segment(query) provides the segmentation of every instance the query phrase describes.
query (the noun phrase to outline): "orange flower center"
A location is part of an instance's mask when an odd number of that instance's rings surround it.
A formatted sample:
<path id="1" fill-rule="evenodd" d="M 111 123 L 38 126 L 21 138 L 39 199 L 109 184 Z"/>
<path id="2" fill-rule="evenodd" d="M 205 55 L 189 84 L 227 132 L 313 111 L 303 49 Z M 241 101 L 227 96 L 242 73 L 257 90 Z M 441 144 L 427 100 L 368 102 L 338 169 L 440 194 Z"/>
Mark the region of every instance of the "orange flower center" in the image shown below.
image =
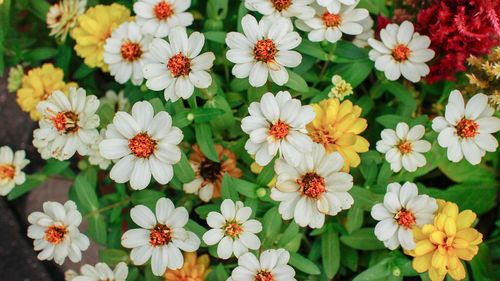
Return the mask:
<path id="1" fill-rule="evenodd" d="M 399 149 L 402 154 L 406 154 L 411 152 L 412 151 L 411 142 L 402 141 L 399 145 Z"/>
<path id="2" fill-rule="evenodd" d="M 259 271 L 255 277 L 254 281 L 273 281 L 275 280 L 273 276 L 270 272 L 264 271 Z"/>
<path id="3" fill-rule="evenodd" d="M 218 163 L 207 159 L 207 160 L 201 163 L 200 168 L 200 174 L 203 178 L 205 181 L 214 182 L 221 176 L 222 167 L 221 163 Z"/>
<path id="4" fill-rule="evenodd" d="M 150 234 L 149 238 L 150 238 L 149 242 L 152 247 L 162 246 L 167 244 L 171 242 L 172 240 L 172 234 L 171 229 L 167 226 L 163 224 L 158 224 L 152 229 L 151 230 Z"/>
<path id="5" fill-rule="evenodd" d="M 301 179 L 297 179 L 297 182 L 300 187 L 303 194 L 311 198 L 315 199 L 319 196 L 324 192 L 326 191 L 324 178 L 314 172 L 309 172 L 301 176 Z"/>
<path id="6" fill-rule="evenodd" d="M 404 209 L 402 209 L 398 212 L 397 217 L 398 224 L 402 225 L 405 229 L 411 229 L 414 227 L 411 225 L 415 224 L 416 220 L 415 217 L 411 211 Z"/>
<path id="7" fill-rule="evenodd" d="M 43 239 L 51 243 L 56 245 L 63 241 L 67 231 L 65 226 L 58 226 L 54 225 L 50 227 L 45 231 L 46 236 Z"/>
<path id="8" fill-rule="evenodd" d="M 461 137 L 464 138 L 472 138 L 476 136 L 480 132 L 477 132 L 479 125 L 472 120 L 467 119 L 463 118 L 456 126 L 456 134 Z"/>
<path id="9" fill-rule="evenodd" d="M 175 55 L 169 59 L 168 64 L 168 68 L 174 77 L 184 76 L 189 74 L 191 70 L 190 61 L 189 59 L 180 52 L 179 54 Z"/>
<path id="10" fill-rule="evenodd" d="M 138 59 L 142 56 L 142 51 L 140 45 L 137 43 L 134 43 L 128 42 L 121 45 L 121 52 L 122 58 L 126 61 L 130 62 L 134 61 Z"/>
<path id="11" fill-rule="evenodd" d="M 153 9 L 153 11 L 158 20 L 165 20 L 169 18 L 170 16 L 174 14 L 171 4 L 167 3 L 165 1 L 158 3 Z"/>
<path id="12" fill-rule="evenodd" d="M 290 126 L 280 120 L 278 120 L 274 125 L 273 124 L 269 130 L 270 135 L 271 135 L 277 140 L 285 138 L 290 132 L 289 130 Z"/>
<path id="13" fill-rule="evenodd" d="M 398 62 L 404 62 L 410 55 L 411 51 L 406 45 L 402 44 L 401 44 L 392 50 L 392 55 L 394 59 Z"/>
<path id="14" fill-rule="evenodd" d="M 79 119 L 78 115 L 71 111 L 62 111 L 53 117 L 46 117 L 46 119 L 50 120 L 58 131 L 58 132 L 66 134 L 67 133 L 77 132 L 79 129 L 78 123 Z"/>
<path id="15" fill-rule="evenodd" d="M 277 10 L 281 12 L 282 10 L 286 10 L 291 4 L 292 0 L 271 0 L 271 2 L 275 8 Z"/>
<path id="16" fill-rule="evenodd" d="M 129 140 L 129 147 L 134 155 L 139 158 L 148 158 L 154 152 L 156 145 L 156 143 L 148 134 L 144 133 L 138 133 L 134 138 L 130 139 Z"/>
<path id="17" fill-rule="evenodd" d="M 330 131 L 325 129 L 308 129 L 309 132 L 308 135 L 312 140 L 313 142 L 321 144 L 326 148 L 328 144 L 333 144 L 335 143 L 335 139 L 330 135 Z"/>
<path id="18" fill-rule="evenodd" d="M 15 166 L 12 164 L 4 164 L 0 165 L 0 180 L 11 179 L 13 179 L 15 175 Z"/>
<path id="19" fill-rule="evenodd" d="M 342 20 L 341 15 L 333 14 L 332 14 L 327 11 L 326 12 L 325 11 L 321 17 L 321 18 L 327 27 L 335 27 L 339 26 L 342 22 Z"/>
<path id="20" fill-rule="evenodd" d="M 226 222 L 226 223 L 223 228 L 224 232 L 224 236 L 225 235 L 233 237 L 237 237 L 243 230 L 242 225 L 236 222 Z"/>
<path id="21" fill-rule="evenodd" d="M 273 61 L 275 56 L 277 52 L 277 50 L 272 40 L 270 39 L 264 39 L 266 40 L 262 40 L 258 41 L 254 48 L 254 55 L 256 59 L 256 60 L 268 63 L 268 62 Z"/>

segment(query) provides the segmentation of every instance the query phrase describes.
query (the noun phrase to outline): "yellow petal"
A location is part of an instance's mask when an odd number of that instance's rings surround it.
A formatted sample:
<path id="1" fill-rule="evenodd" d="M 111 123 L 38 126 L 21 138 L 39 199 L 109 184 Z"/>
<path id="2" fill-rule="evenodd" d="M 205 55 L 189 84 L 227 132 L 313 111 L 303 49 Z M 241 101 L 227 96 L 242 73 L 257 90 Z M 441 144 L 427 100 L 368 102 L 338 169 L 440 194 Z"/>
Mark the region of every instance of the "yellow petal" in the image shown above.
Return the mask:
<path id="1" fill-rule="evenodd" d="M 367 152 L 369 149 L 370 143 L 364 138 L 360 136 L 357 136 L 356 138 L 356 142 L 354 145 L 354 150 L 359 153 L 359 152 L 364 153 L 362 152 Z"/>
<path id="2" fill-rule="evenodd" d="M 457 232 L 455 236 L 457 237 L 455 238 L 460 238 L 468 242 L 473 245 L 476 245 L 481 243 L 482 241 L 482 234 L 475 229 L 471 228 L 466 228 Z"/>
<path id="3" fill-rule="evenodd" d="M 453 279 L 457 280 L 461 280 L 465 278 L 466 276 L 465 268 L 464 267 L 462 263 L 457 259 L 458 263 L 458 264 L 455 269 L 450 268 L 448 269 L 448 273 Z"/>
<path id="4" fill-rule="evenodd" d="M 457 230 L 456 223 L 454 219 L 450 217 L 447 217 L 444 224 L 444 230 L 448 237 L 452 237 L 455 236 Z"/>
<path id="5" fill-rule="evenodd" d="M 445 241 L 444 240 L 446 236 L 443 232 L 440 231 L 436 231 L 432 233 L 431 234 L 429 237 L 431 242 L 435 244 L 444 244 Z"/>
<path id="6" fill-rule="evenodd" d="M 434 225 L 428 224 L 427 224 L 422 227 L 422 233 L 427 236 L 436 231 L 437 231 L 437 229 Z"/>
<path id="7" fill-rule="evenodd" d="M 456 248 L 455 251 L 457 256 L 461 259 L 470 261 L 476 255 L 478 251 L 478 247 L 476 246 L 472 246 L 474 247 L 470 247 L 463 249 Z"/>
<path id="8" fill-rule="evenodd" d="M 453 242 L 453 247 L 456 248 L 462 249 L 466 248 L 470 245 L 469 242 L 463 239 L 457 238 L 455 238 Z"/>
<path id="9" fill-rule="evenodd" d="M 433 253 L 431 252 L 427 254 L 422 256 L 416 257 L 413 259 L 412 264 L 413 267 L 417 272 L 422 273 L 428 270 L 431 266 L 432 257 Z"/>
<path id="10" fill-rule="evenodd" d="M 421 240 L 416 243 L 415 254 L 418 256 L 422 256 L 436 249 L 436 246 L 429 241 L 431 240 Z"/>
<path id="11" fill-rule="evenodd" d="M 440 213 L 441 214 L 436 215 L 434 219 L 434 224 L 438 230 L 439 229 L 441 231 L 445 230 L 444 229 L 445 222 L 447 218 L 448 217 L 444 214 Z"/>
<path id="12" fill-rule="evenodd" d="M 431 267 L 429 270 L 429 276 L 432 281 L 441 281 L 445 278 L 447 271 L 445 268 L 437 268 Z"/>
<path id="13" fill-rule="evenodd" d="M 447 203 L 444 207 L 442 211 L 443 214 L 447 214 L 446 215 L 455 219 L 459 216 L 458 215 L 459 210 L 457 204 L 451 202 L 447 202 Z"/>
<path id="14" fill-rule="evenodd" d="M 459 213 L 457 221 L 457 229 L 459 230 L 470 227 L 473 223 L 475 220 L 477 216 L 475 213 L 470 210 L 466 210 Z"/>
<path id="15" fill-rule="evenodd" d="M 443 255 L 440 250 L 436 251 L 435 251 L 432 257 L 432 267 L 439 268 L 446 267 L 448 264 L 448 259 L 447 255 Z"/>

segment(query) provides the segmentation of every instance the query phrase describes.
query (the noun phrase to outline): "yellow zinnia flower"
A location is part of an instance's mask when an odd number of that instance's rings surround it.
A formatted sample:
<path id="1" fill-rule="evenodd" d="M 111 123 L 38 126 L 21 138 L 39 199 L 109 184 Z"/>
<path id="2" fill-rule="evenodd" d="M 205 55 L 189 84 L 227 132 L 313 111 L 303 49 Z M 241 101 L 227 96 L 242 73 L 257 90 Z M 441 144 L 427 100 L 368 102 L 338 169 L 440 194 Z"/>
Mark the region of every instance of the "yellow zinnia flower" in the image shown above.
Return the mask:
<path id="1" fill-rule="evenodd" d="M 53 64 L 47 63 L 41 67 L 30 70 L 27 74 L 22 77 L 22 84 L 21 88 L 17 90 L 17 102 L 23 111 L 30 113 L 30 118 L 35 121 L 39 121 L 42 116 L 35 108 L 39 101 L 45 100 L 56 90 L 61 90 L 67 94 L 70 87 L 77 87 L 77 84 L 73 82 L 67 83 L 63 81 L 64 74 L 62 69 L 55 68 Z"/>
<path id="2" fill-rule="evenodd" d="M 177 270 L 168 269 L 163 276 L 166 281 L 183 281 L 187 280 L 192 281 L 204 281 L 207 277 L 211 270 L 207 268 L 210 262 L 209 255 L 205 254 L 198 257 L 196 252 L 184 252 L 184 264 L 182 268 Z"/>
<path id="3" fill-rule="evenodd" d="M 476 214 L 470 210 L 466 210 L 459 213 L 458 206 L 454 203 L 441 200 L 437 200 L 439 208 L 432 224 L 427 224 L 420 228 L 416 226 L 413 231 L 416 242 L 416 249 L 406 252 L 415 257 L 412 264 L 414 268 L 419 274 L 429 270 L 429 276 L 432 281 L 442 281 L 448 273 L 455 280 L 460 280 L 466 278 L 466 273 L 461 260 L 465 260 L 470 261 L 478 252 L 478 246 L 482 241 L 483 234 L 470 227 L 476 218 Z"/>
<path id="4" fill-rule="evenodd" d="M 91 67 L 101 67 L 104 71 L 108 71 L 102 56 L 106 39 L 110 37 L 112 31 L 122 23 L 131 19 L 130 14 L 130 10 L 124 6 L 115 3 L 111 5 L 99 5 L 90 8 L 82 15 L 77 18 L 77 26 L 71 30 L 71 37 L 75 39 L 76 43 L 74 48 L 77 54 L 84 59 L 85 64 Z"/>
<path id="5" fill-rule="evenodd" d="M 351 101 L 347 100 L 341 103 L 336 97 L 321 101 L 319 104 L 312 104 L 316 114 L 315 119 L 310 123 L 306 127 L 308 134 L 314 142 L 322 144 L 328 153 L 336 151 L 340 153 L 344 159 L 344 165 L 341 172 L 349 172 L 350 167 L 357 167 L 360 163 L 360 158 L 358 154 L 369 150 L 369 142 L 364 138 L 358 135 L 367 128 L 367 120 L 359 117 L 362 111 L 361 107 L 353 105 Z"/>

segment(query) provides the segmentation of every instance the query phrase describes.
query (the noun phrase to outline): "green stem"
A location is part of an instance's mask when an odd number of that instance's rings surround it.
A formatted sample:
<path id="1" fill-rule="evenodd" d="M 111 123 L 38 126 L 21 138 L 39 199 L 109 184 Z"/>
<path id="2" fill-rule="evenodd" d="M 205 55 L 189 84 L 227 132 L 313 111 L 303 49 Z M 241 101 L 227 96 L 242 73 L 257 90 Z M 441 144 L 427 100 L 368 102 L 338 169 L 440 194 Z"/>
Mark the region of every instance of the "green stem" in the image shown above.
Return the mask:
<path id="1" fill-rule="evenodd" d="M 336 43 L 332 45 L 328 54 L 328 60 L 326 60 L 323 66 L 319 75 L 318 80 L 313 86 L 314 89 L 316 87 L 318 83 L 320 83 L 325 73 L 330 61 L 330 58 L 333 54 L 336 48 L 337 44 Z"/>
<path id="2" fill-rule="evenodd" d="M 95 210 L 91 212 L 83 217 L 83 220 L 85 220 L 89 218 L 94 215 L 98 214 L 107 210 L 112 209 L 123 204 L 129 203 L 131 200 L 130 196 L 129 198 L 128 196 L 127 198 L 123 200 L 112 204 L 107 206 L 100 209 Z"/>
<path id="3" fill-rule="evenodd" d="M 209 100 L 212 101 L 213 99 L 213 97 L 208 93 L 207 89 L 199 88 L 200 92 Z"/>

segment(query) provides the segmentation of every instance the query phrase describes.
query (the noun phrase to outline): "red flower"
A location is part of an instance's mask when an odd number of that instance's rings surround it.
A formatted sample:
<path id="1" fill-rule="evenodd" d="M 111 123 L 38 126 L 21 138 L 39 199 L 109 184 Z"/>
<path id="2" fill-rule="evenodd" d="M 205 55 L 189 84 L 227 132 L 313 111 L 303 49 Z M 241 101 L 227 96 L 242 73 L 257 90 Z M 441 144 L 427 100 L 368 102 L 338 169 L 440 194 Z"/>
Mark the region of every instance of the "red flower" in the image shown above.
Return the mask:
<path id="1" fill-rule="evenodd" d="M 418 15 L 418 22 L 416 28 L 419 32 L 430 37 L 432 43 L 430 47 L 436 52 L 436 57 L 434 60 L 434 65 L 430 66 L 431 71 L 428 77 L 428 82 L 431 83 L 444 79 L 451 80 L 457 80 L 452 76 L 457 72 L 466 70 L 464 63 L 467 58 L 472 55 L 479 56 L 490 53 L 491 48 L 500 44 L 500 1 L 496 0 L 434 0 L 429 7 L 421 11 Z"/>
<path id="2" fill-rule="evenodd" d="M 375 35 L 376 38 L 380 38 L 380 31 L 386 27 L 387 25 L 391 23 L 391 20 L 388 18 L 379 13 L 377 19 L 377 23 Z"/>

